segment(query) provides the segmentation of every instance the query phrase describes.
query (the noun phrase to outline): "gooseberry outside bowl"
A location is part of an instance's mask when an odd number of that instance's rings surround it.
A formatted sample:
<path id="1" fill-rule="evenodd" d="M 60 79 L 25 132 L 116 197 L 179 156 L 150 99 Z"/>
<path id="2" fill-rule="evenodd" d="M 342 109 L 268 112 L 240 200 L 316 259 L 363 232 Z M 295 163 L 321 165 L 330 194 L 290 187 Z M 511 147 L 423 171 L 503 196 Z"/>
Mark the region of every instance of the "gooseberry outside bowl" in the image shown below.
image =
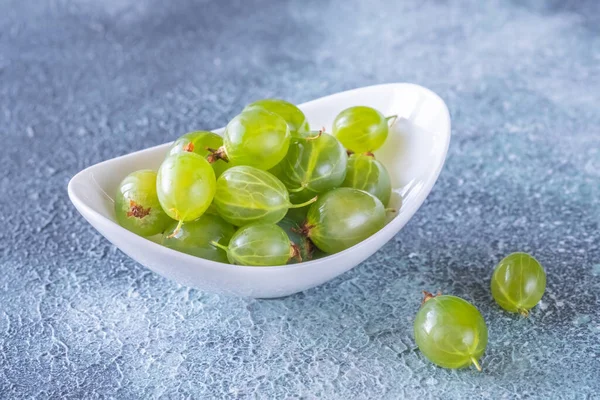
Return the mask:
<path id="1" fill-rule="evenodd" d="M 131 172 L 141 169 L 158 169 L 169 147 L 169 143 L 108 160 L 85 169 L 72 178 L 68 186 L 69 197 L 82 216 L 108 240 L 133 259 L 155 272 L 180 284 L 211 292 L 258 298 L 273 298 L 285 296 L 317 286 L 351 269 L 373 254 L 400 231 L 422 204 L 432 188 L 444 164 L 450 138 L 450 116 L 444 101 L 432 91 L 414 84 L 394 83 L 366 87 L 338 93 L 308 102 L 298 106 L 306 115 L 313 129 L 325 127 L 328 132 L 336 115 L 345 108 L 358 105 L 372 106 L 386 115 L 398 115 L 383 148 L 375 152 L 376 158 L 385 164 L 389 171 L 394 191 L 389 206 L 399 209 L 384 228 L 364 241 L 342 252 L 319 259 L 292 265 L 268 267 L 252 267 L 231 265 L 206 260 L 172 250 L 122 228 L 115 220 L 114 205 L 111 199 L 122 179 Z M 224 128 L 213 131 L 222 135 Z"/>

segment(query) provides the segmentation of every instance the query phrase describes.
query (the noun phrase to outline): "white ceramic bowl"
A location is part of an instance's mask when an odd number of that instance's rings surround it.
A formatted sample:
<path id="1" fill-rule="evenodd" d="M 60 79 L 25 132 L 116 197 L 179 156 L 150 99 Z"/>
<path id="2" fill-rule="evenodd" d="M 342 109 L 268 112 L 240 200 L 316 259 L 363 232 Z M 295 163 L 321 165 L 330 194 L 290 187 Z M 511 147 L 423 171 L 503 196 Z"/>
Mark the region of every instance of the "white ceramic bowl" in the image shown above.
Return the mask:
<path id="1" fill-rule="evenodd" d="M 87 168 L 73 177 L 68 186 L 69 197 L 82 216 L 106 238 L 130 257 L 155 272 L 180 284 L 213 292 L 260 298 L 271 298 L 285 296 L 305 290 L 323 283 L 349 270 L 369 257 L 399 232 L 421 205 L 432 188 L 444 164 L 450 138 L 450 116 L 444 101 L 430 90 L 414 84 L 396 83 L 366 87 L 335 94 L 305 103 L 299 106 L 304 111 L 313 129 L 324 127 L 329 131 L 333 120 L 339 112 L 348 107 L 362 105 L 374 107 L 387 116 L 397 113 L 398 117 L 383 148 L 376 152 L 376 157 L 385 164 L 390 174 L 394 191 L 389 207 L 396 207 L 400 210 L 383 229 L 366 240 L 345 251 L 320 259 L 293 265 L 269 267 L 249 267 L 224 264 L 195 257 L 169 249 L 126 230 L 115 222 L 114 207 L 111 199 L 122 179 L 131 172 L 141 169 L 157 170 L 169 147 L 169 143 L 112 159 Z M 222 128 L 215 133 L 222 134 Z"/>

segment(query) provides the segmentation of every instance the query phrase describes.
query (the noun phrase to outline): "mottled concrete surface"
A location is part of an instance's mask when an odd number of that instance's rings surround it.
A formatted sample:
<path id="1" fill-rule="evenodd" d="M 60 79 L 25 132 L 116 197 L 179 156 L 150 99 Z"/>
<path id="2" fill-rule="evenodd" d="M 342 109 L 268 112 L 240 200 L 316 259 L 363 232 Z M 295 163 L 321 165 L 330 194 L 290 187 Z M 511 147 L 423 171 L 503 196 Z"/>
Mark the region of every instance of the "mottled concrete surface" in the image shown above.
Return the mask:
<path id="1" fill-rule="evenodd" d="M 0 0 L 0 333 L 0 398 L 220 398 L 309 399 L 600 398 L 600 3 L 596 1 L 357 1 L 262 1 L 56 0 L 44 1 Z M 67 198 L 66 183 L 77 171 L 100 161 L 167 141 L 190 129 L 222 127 L 245 103 L 260 97 L 279 96 L 298 102 L 365 85 L 396 81 L 416 82 L 434 90 L 446 100 L 453 116 L 453 137 L 446 166 L 425 205 L 398 236 L 370 260 L 326 285 L 284 299 L 265 301 L 226 298 L 180 287 L 139 266 L 97 234 L 77 213 Z M 484 372 L 444 370 L 431 365 L 415 348 L 411 327 L 422 289 L 440 290 L 472 300 L 487 320 L 491 339 L 483 361 Z M 492 268 L 503 255 L 516 250 L 531 251 L 548 270 L 548 292 L 528 320 L 502 312 L 492 301 L 488 287 Z"/>

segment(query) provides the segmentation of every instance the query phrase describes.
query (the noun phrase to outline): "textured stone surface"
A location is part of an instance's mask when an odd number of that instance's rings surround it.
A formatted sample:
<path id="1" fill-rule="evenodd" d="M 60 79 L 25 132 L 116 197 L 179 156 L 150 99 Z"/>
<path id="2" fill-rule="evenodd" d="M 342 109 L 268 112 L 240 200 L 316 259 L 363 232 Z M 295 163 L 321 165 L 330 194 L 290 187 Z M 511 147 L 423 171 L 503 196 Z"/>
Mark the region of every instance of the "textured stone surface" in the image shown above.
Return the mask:
<path id="1" fill-rule="evenodd" d="M 391 0 L 269 1 L 50 0 L 46 1 L 0 0 L 0 8 L 0 306 L 0 398 L 188 397 L 193 398 L 382 398 L 596 398 L 600 397 L 600 23 L 600 4 L 596 1 L 445 1 L 399 2 Z M 84 167 L 109 158 L 168 141 L 189 129 L 222 127 L 247 101 L 275 95 L 299 102 L 354 87 L 404 80 L 428 86 L 446 99 L 453 117 L 453 136 L 446 167 L 424 206 L 394 240 L 368 261 L 330 283 L 286 299 L 262 301 L 220 297 L 180 287 L 147 271 L 110 245 L 83 220 L 68 201 L 66 187 L 69 178 Z M 422 289 L 441 290 L 473 301 L 488 322 L 491 339 L 483 361 L 484 372 L 443 370 L 428 363 L 415 348 L 411 327 Z M 502 312 L 492 301 L 488 287 L 493 266 L 504 255 L 515 250 L 531 251 L 548 270 L 548 292 L 528 320 Z"/>

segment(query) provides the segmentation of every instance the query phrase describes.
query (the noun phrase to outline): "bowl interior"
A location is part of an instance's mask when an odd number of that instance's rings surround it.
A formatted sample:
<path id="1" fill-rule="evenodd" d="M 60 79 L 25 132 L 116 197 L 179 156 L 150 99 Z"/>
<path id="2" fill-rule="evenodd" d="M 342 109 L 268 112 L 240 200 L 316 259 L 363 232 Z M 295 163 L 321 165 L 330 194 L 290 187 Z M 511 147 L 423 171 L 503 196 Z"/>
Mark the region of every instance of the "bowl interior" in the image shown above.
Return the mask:
<path id="1" fill-rule="evenodd" d="M 417 85 L 407 84 L 390 84 L 374 86 L 343 92 L 305 103 L 299 106 L 306 115 L 313 130 L 323 127 L 330 133 L 332 123 L 339 112 L 348 107 L 359 105 L 366 105 L 377 109 L 386 116 L 397 115 L 397 119 L 390 130 L 390 134 L 383 147 L 374 154 L 388 169 L 392 181 L 393 193 L 389 206 L 399 210 L 396 216 L 409 212 L 414 212 L 420 205 L 419 194 L 433 184 L 443 164 L 449 141 L 450 121 L 445 103 L 434 93 Z M 71 184 L 72 192 L 83 204 L 102 216 L 114 222 L 115 218 L 112 199 L 121 180 L 131 172 L 141 169 L 150 169 L 157 170 L 165 156 L 170 143 L 158 146 L 119 157 L 97 164 L 84 170 L 75 177 Z M 213 130 L 219 134 L 223 134 L 224 128 Z M 174 134 L 170 139 L 175 139 L 179 134 Z M 192 129 L 201 129 L 204 127 L 189 127 Z"/>

